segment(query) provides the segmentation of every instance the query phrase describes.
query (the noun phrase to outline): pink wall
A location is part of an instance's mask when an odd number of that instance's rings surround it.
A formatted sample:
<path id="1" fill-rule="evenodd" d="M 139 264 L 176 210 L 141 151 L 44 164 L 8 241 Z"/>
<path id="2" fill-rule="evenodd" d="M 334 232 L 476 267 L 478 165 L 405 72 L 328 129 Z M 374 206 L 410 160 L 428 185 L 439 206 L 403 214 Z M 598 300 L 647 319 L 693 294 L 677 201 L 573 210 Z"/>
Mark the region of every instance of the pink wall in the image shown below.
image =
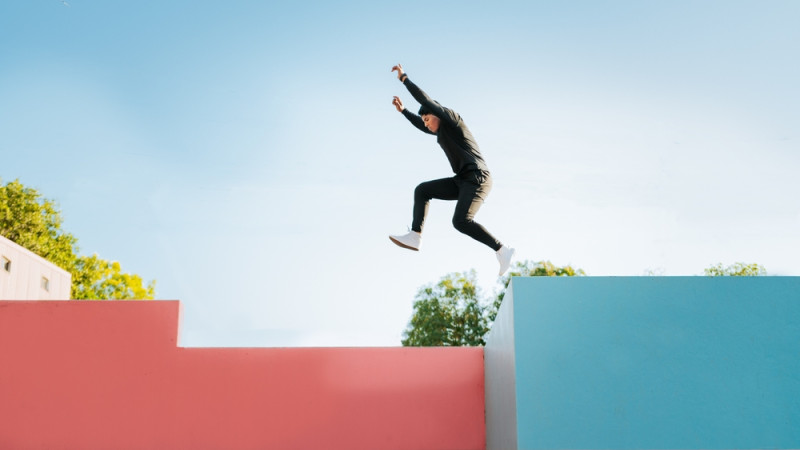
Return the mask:
<path id="1" fill-rule="evenodd" d="M 483 449 L 485 445 L 483 348 L 177 348 L 179 305 L 177 301 L 141 302 L 66 302 L 0 301 L 0 448 L 37 449 L 302 449 Z"/>

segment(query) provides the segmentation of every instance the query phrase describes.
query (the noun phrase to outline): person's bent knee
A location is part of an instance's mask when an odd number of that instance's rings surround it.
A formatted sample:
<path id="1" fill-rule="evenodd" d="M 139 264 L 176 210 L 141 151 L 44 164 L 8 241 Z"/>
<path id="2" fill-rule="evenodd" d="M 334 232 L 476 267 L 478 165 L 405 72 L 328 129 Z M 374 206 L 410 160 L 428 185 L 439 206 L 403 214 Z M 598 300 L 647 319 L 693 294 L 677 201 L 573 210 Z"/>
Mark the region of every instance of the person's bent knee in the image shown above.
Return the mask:
<path id="1" fill-rule="evenodd" d="M 430 199 L 431 197 L 428 191 L 427 187 L 425 183 L 420 183 L 420 184 L 416 186 L 414 193 L 415 198 L 419 198 Z"/>
<path id="2" fill-rule="evenodd" d="M 472 221 L 466 218 L 453 218 L 452 223 L 455 229 L 462 233 L 467 233 L 469 226 Z"/>

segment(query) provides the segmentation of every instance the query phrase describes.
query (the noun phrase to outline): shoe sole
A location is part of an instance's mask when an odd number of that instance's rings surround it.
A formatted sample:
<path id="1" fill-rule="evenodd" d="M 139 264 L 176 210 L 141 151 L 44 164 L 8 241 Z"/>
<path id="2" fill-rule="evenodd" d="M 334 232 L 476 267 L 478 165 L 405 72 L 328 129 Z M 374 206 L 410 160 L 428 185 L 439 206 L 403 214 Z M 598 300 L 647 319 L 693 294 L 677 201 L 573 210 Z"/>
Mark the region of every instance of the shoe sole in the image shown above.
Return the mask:
<path id="1" fill-rule="evenodd" d="M 397 240 L 390 236 L 389 238 L 392 242 L 401 247 L 404 248 L 414 251 L 419 251 L 418 248 L 415 248 L 407 245 Z"/>

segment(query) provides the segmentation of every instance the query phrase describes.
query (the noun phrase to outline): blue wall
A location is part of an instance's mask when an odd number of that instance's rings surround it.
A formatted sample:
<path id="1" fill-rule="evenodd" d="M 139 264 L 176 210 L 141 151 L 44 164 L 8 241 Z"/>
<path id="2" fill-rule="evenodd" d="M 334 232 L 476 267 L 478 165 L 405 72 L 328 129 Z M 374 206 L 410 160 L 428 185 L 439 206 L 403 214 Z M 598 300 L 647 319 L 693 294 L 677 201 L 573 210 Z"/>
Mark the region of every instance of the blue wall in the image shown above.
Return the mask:
<path id="1" fill-rule="evenodd" d="M 514 415 L 518 449 L 736 448 L 800 448 L 800 277 L 531 277 L 512 280 L 512 301 L 502 307 L 486 348 L 487 420 L 487 448 L 500 448 L 500 429 L 510 425 L 502 416 Z M 510 361 L 498 367 L 496 355 L 511 351 Z M 507 403 L 498 400 L 504 395 L 514 397 L 513 412 Z M 511 321 L 500 316 L 511 314 Z"/>

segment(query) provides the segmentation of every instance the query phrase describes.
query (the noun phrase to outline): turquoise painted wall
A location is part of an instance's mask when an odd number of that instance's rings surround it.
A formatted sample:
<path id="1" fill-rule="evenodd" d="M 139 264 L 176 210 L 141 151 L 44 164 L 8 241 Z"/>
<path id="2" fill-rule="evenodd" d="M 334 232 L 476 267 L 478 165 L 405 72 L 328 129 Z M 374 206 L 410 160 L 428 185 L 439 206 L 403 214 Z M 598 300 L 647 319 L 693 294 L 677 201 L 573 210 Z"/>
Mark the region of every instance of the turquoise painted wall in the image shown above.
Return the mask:
<path id="1" fill-rule="evenodd" d="M 505 382 L 515 398 L 516 444 L 523 449 L 642 449 L 800 448 L 800 277 L 597 277 L 553 278 L 537 277 L 513 279 L 512 322 L 492 330 L 486 350 L 487 365 L 493 361 L 493 340 L 512 342 L 513 350 L 513 383 Z M 487 448 L 497 448 L 496 417 L 488 417 L 492 409 L 510 413 L 489 394 L 494 381 L 490 376 L 502 368 L 487 367 Z"/>

